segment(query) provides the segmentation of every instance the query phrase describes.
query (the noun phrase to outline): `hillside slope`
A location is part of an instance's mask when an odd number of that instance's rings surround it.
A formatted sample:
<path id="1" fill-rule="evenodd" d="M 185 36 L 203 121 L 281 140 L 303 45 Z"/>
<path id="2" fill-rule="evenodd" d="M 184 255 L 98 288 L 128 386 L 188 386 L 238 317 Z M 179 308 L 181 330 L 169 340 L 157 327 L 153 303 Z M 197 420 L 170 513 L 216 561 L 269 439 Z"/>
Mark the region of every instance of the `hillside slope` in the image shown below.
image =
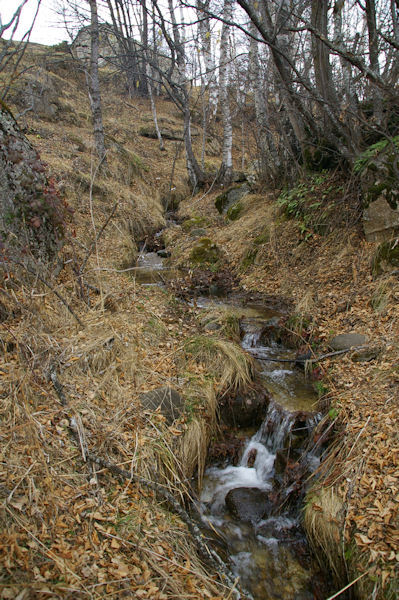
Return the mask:
<path id="1" fill-rule="evenodd" d="M 350 353 L 324 359 L 318 383 L 326 415 L 336 435 L 308 499 L 304 521 L 320 557 L 325 554 L 340 581 L 360 579 L 354 586 L 359 598 L 394 598 L 397 591 L 398 544 L 397 539 L 398 478 L 397 427 L 398 302 L 399 288 L 396 271 L 373 275 L 371 267 L 377 244 L 366 243 L 356 219 L 325 234 L 306 235 L 296 222 L 285 218 L 269 191 L 257 190 L 244 198 L 236 221 L 218 214 L 214 202 L 221 189 L 190 196 L 180 141 L 166 140 L 166 152 L 160 152 L 156 140 L 139 135 L 152 126 L 149 103 L 141 99 L 130 100 L 115 91 L 119 82 L 113 73 L 103 72 L 104 123 L 107 137 L 107 170 L 98 170 L 93 149 L 90 113 L 83 76 L 64 53 L 33 45 L 24 60 L 36 65 L 17 81 L 9 99 L 15 115 L 32 106 L 19 120 L 74 211 L 57 274 L 48 273 L 47 286 L 25 273 L 4 277 L 1 312 L 1 426 L 2 494 L 1 598 L 137 597 L 163 600 L 167 598 L 232 598 L 231 586 L 211 567 L 200 562 L 194 539 L 166 499 L 165 489 L 184 502 L 191 493 L 190 480 L 197 467 L 201 477 L 209 440 L 215 429 L 217 393 L 223 376 L 187 351 L 186 341 L 204 332 L 196 310 L 176 300 L 174 290 L 142 286 L 130 275 L 141 243 L 153 244 L 153 234 L 165 226 L 164 205 L 180 199 L 179 221 L 165 235 L 173 264 L 181 265 L 189 281 L 198 266 L 190 263 L 193 224 L 224 253 L 226 270 L 240 289 L 284 299 L 295 306 L 286 325 L 292 344 L 310 346 L 316 355 L 329 353 L 328 342 L 334 335 L 354 331 L 365 334 L 374 353 L 370 361 L 359 361 Z M 187 409 L 171 424 L 162 413 L 143 410 L 141 393 L 170 385 L 184 397 Z M 180 132 L 182 119 L 170 102 L 160 98 L 157 107 L 164 127 Z M 82 328 L 60 299 L 60 295 L 83 323 Z M 215 162 L 216 134 L 207 161 Z M 158 483 L 158 494 L 145 483 L 150 480 Z M 344 204 L 337 209 L 350 216 L 352 210 Z M 117 472 L 112 465 L 132 475 L 131 479 Z"/>

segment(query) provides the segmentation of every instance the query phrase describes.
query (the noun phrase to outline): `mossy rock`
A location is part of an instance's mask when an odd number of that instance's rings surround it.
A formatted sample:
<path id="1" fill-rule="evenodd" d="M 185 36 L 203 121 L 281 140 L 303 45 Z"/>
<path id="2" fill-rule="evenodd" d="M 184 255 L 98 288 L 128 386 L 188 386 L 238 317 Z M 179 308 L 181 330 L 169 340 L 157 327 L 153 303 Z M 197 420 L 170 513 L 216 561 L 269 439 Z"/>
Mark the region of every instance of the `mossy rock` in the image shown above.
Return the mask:
<path id="1" fill-rule="evenodd" d="M 382 139 L 368 148 L 355 160 L 354 171 L 360 175 L 365 199 L 365 205 L 367 206 L 381 197 L 384 197 L 392 209 L 396 209 L 399 201 L 399 189 L 397 173 L 397 161 L 399 146 L 399 135 L 391 139 Z"/>
<path id="2" fill-rule="evenodd" d="M 237 203 L 246 195 L 251 191 L 248 185 L 244 183 L 245 184 L 234 186 L 230 188 L 225 192 L 216 197 L 215 202 L 215 206 L 219 213 L 220 214 L 226 213 L 230 207 Z"/>
<path id="3" fill-rule="evenodd" d="M 221 215 L 224 211 L 225 206 L 226 206 L 228 201 L 227 196 L 227 192 L 224 193 L 216 197 L 215 202 L 215 206 L 219 213 Z"/>
<path id="4" fill-rule="evenodd" d="M 193 229 L 201 228 L 202 227 L 206 227 L 209 223 L 208 219 L 204 217 L 200 216 L 194 216 L 189 219 L 185 221 L 182 223 L 182 227 L 183 231 L 188 232 L 189 232 Z"/>
<path id="5" fill-rule="evenodd" d="M 220 260 L 221 256 L 220 250 L 214 242 L 209 238 L 204 237 L 198 241 L 192 249 L 190 253 L 190 259 L 192 263 L 199 264 L 207 263 L 211 264 L 215 264 Z"/>
<path id="6" fill-rule="evenodd" d="M 250 248 L 245 254 L 241 262 L 240 269 L 241 272 L 245 272 L 248 268 L 254 264 L 257 254 L 258 250 L 255 248 L 256 249 Z"/>
<path id="7" fill-rule="evenodd" d="M 372 274 L 377 276 L 384 272 L 399 268 L 399 247 L 398 238 L 393 240 L 384 242 L 378 246 L 378 247 L 372 262 Z"/>
<path id="8" fill-rule="evenodd" d="M 226 215 L 229 220 L 234 221 L 239 219 L 241 215 L 243 210 L 243 206 L 241 202 L 237 202 L 237 203 L 231 206 L 230 207 L 227 211 Z"/>

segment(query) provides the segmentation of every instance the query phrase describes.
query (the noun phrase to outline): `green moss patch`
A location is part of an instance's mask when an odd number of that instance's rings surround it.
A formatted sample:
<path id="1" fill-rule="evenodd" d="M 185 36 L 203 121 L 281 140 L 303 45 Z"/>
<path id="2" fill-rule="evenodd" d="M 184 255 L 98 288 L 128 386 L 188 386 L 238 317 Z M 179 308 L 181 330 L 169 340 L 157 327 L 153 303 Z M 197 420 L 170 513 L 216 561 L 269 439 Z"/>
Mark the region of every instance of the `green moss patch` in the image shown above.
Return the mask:
<path id="1" fill-rule="evenodd" d="M 190 253 L 190 261 L 195 264 L 207 264 L 216 265 L 219 261 L 221 257 L 221 253 L 220 250 L 214 242 L 210 239 L 205 237 L 199 240 L 192 249 Z"/>
<path id="2" fill-rule="evenodd" d="M 237 203 L 231 206 L 227 211 L 226 215 L 229 220 L 234 221 L 239 219 L 241 215 L 243 210 L 243 206 L 241 202 L 237 202 Z"/>

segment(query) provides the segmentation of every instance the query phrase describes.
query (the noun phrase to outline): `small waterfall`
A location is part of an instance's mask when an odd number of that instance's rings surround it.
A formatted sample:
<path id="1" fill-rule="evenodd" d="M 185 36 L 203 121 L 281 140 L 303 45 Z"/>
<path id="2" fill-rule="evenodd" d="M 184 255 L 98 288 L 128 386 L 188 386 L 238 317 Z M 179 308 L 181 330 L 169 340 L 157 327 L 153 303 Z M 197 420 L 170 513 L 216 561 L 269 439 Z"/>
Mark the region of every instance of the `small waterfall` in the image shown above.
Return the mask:
<path id="1" fill-rule="evenodd" d="M 204 523 L 208 525 L 207 534 L 211 536 L 217 531 L 216 543 L 223 539 L 234 571 L 253 600 L 280 600 L 314 600 L 313 578 L 318 569 L 308 564 L 305 568 L 300 559 L 307 554 L 306 543 L 300 525 L 298 515 L 301 498 L 301 484 L 318 464 L 317 452 L 310 453 L 306 450 L 309 438 L 320 417 L 314 413 L 315 395 L 304 375 L 283 361 L 292 356 L 292 351 L 272 341 L 268 346 L 262 346 L 261 339 L 266 324 L 255 318 L 241 319 L 242 347 L 250 352 L 256 348 L 256 356 L 265 356 L 258 363 L 264 385 L 274 399 L 270 401 L 265 417 L 259 429 L 245 444 L 241 458 L 236 466 L 232 464 L 223 467 L 213 466 L 206 470 L 201 497 L 201 512 Z"/>
<path id="2" fill-rule="evenodd" d="M 256 347 L 260 340 L 262 333 L 262 324 L 258 323 L 252 319 L 242 319 L 240 324 L 243 335 L 242 339 L 241 344 L 244 349 L 249 350 Z"/>
<path id="3" fill-rule="evenodd" d="M 281 406 L 272 401 L 271 400 L 265 419 L 260 428 L 254 437 L 259 442 L 265 445 L 268 450 L 274 453 L 284 445 L 284 441 L 291 430 L 295 421 L 295 413 L 286 410 Z"/>

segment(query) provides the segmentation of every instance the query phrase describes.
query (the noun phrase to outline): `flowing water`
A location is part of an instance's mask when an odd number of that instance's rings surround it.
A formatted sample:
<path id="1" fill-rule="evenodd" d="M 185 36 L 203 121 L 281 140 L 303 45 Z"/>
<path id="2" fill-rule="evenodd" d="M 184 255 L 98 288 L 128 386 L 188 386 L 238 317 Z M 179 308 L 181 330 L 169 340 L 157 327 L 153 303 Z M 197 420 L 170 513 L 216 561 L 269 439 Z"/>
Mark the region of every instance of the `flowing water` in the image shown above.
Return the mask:
<path id="1" fill-rule="evenodd" d="M 131 273 L 135 278 L 138 283 L 145 285 L 158 285 L 177 277 L 178 273 L 176 269 L 165 267 L 163 258 L 156 252 L 143 252 L 138 257 L 136 266 L 131 269 Z"/>
<path id="2" fill-rule="evenodd" d="M 295 363 L 293 352 L 272 340 L 264 346 L 261 339 L 266 326 L 277 325 L 279 312 L 257 304 L 242 304 L 235 302 L 233 298 L 213 299 L 202 297 L 191 301 L 192 306 L 201 308 L 224 307 L 237 312 L 241 323 L 243 348 L 256 356 L 262 380 L 272 399 L 260 428 L 246 439 L 240 459 L 236 464 L 212 465 L 206 471 L 199 502 L 203 530 L 239 580 L 240 584 L 248 598 L 255 600 L 313 600 L 326 596 L 326 586 L 311 556 L 300 524 L 301 504 L 303 497 L 303 478 L 311 473 L 319 464 L 318 456 L 307 448 L 308 442 L 319 417 L 315 408 L 317 399 L 313 389 Z M 174 269 L 164 269 L 163 259 L 156 253 L 150 252 L 140 255 L 134 274 L 138 282 L 147 285 L 159 284 L 178 275 Z"/>
<path id="3" fill-rule="evenodd" d="M 261 338 L 265 323 L 259 314 L 242 320 L 243 337 L 242 344 L 248 352 L 255 351 L 261 358 L 259 364 L 264 384 L 273 398 L 260 428 L 246 441 L 238 464 L 225 464 L 208 468 L 206 472 L 200 498 L 200 508 L 203 522 L 209 535 L 228 562 L 250 598 L 257 600 L 310 600 L 317 597 L 320 586 L 319 576 L 309 552 L 300 524 L 300 506 L 301 492 L 296 481 L 286 477 L 287 469 L 298 467 L 300 474 L 310 474 L 318 464 L 318 457 L 306 450 L 307 442 L 318 420 L 315 410 L 316 397 L 313 389 L 293 362 L 276 362 L 280 358 L 293 359 L 292 351 L 274 342 L 262 346 Z"/>

